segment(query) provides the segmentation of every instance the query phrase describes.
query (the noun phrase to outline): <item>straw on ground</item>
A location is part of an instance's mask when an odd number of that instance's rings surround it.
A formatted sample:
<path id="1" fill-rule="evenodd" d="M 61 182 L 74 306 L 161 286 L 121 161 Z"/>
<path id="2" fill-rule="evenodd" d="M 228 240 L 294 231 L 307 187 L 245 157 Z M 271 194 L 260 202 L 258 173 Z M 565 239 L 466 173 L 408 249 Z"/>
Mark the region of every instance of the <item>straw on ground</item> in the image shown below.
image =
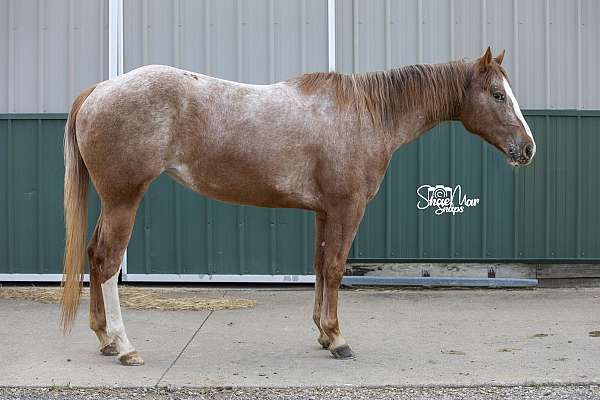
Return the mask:
<path id="1" fill-rule="evenodd" d="M 256 305 L 256 301 L 252 300 L 225 297 L 211 298 L 196 296 L 193 289 L 145 288 L 124 286 L 119 288 L 119 293 L 122 306 L 132 309 L 142 310 L 146 309 L 167 310 L 188 310 L 192 311 L 209 310 L 219 310 L 252 308 Z M 61 288 L 57 287 L 0 287 L 0 299 L 25 300 L 52 304 L 61 302 Z M 82 298 L 89 298 L 89 288 L 83 288 Z"/>

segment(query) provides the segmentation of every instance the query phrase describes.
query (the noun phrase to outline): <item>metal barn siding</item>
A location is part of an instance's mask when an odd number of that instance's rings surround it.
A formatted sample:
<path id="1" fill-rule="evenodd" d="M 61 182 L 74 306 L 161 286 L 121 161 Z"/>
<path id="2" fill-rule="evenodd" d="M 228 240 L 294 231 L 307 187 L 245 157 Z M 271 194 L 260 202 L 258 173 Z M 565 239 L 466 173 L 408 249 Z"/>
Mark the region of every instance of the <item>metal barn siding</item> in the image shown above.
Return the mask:
<path id="1" fill-rule="evenodd" d="M 361 72 L 412 64 L 444 62 L 453 59 L 478 57 L 489 44 L 495 52 L 506 49 L 505 65 L 522 108 L 533 109 L 600 109 L 600 78 L 597 67 L 600 63 L 600 2 L 596 0 L 529 0 L 525 1 L 509 0 L 444 0 L 338 0 L 336 20 L 337 70 L 344 72 Z"/>
<path id="2" fill-rule="evenodd" d="M 83 2 L 75 0 L 0 0 L 0 52 L 4 57 L 0 64 L 0 113 L 61 113 L 68 112 L 72 101 L 81 90 L 96 82 L 107 79 L 107 27 L 108 0 L 87 0 Z"/>
<path id="3" fill-rule="evenodd" d="M 0 114 L 0 186 L 0 255 L 0 274 L 45 274 L 34 278 L 41 280 L 49 279 L 57 281 L 61 278 L 55 274 L 62 273 L 62 263 L 64 242 L 63 195 L 63 179 L 64 171 L 62 151 L 62 141 L 66 116 L 62 114 Z M 91 233 L 99 210 L 97 198 L 92 190 L 90 198 L 90 220 L 88 226 L 88 237 Z"/>
<path id="4" fill-rule="evenodd" d="M 262 84 L 283 80 L 305 72 L 327 70 L 327 2 L 320 0 L 286 1 L 263 0 L 259 1 L 180 1 L 169 2 L 138 0 L 125 2 L 124 17 L 125 71 L 147 64 L 161 63 L 237 81 Z M 266 209 L 233 206 L 200 197 L 166 177 L 161 177 L 153 185 L 141 204 L 128 253 L 128 275 L 147 274 L 245 274 L 265 275 L 312 274 L 312 215 L 298 210 Z"/>
<path id="5" fill-rule="evenodd" d="M 595 181 L 600 161 L 594 154 L 600 143 L 600 111 L 555 111 L 542 110 L 525 112 L 539 149 L 532 165 L 524 168 L 512 168 L 507 164 L 504 156 L 456 123 L 442 125 L 415 142 L 399 150 L 393 159 L 379 193 L 369 206 L 351 252 L 352 258 L 378 260 L 392 259 L 425 260 L 478 260 L 595 261 L 600 260 L 600 238 L 597 232 L 600 213 L 594 200 L 598 193 L 597 186 L 590 183 Z M 481 200 L 479 205 L 456 215 L 435 215 L 432 210 L 416 210 L 416 188 L 424 184 L 453 186 L 460 184 L 464 193 Z"/>
<path id="6" fill-rule="evenodd" d="M 357 260 L 489 260 L 584 261 L 600 262 L 600 215 L 596 205 L 600 114 L 600 83 L 600 40 L 600 2 L 592 0 L 471 1 L 455 0 L 336 0 L 336 69 L 346 72 L 380 69 L 420 62 L 437 62 L 479 55 L 488 43 L 508 51 L 505 62 L 522 107 L 539 111 L 525 111 L 539 146 L 535 162 L 527 168 L 512 169 L 498 152 L 456 124 L 445 124 L 395 154 L 378 196 L 370 204 L 349 257 Z M 77 91 L 108 76 L 108 1 L 57 0 L 51 4 L 42 0 L 0 0 L 0 51 L 9 56 L 0 62 L 0 274 L 31 274 L 28 279 L 60 279 L 64 238 L 62 208 L 62 139 L 65 115 L 44 112 L 66 112 Z M 146 64 L 165 63 L 227 79 L 265 84 L 312 70 L 328 70 L 327 0 L 193 1 L 124 0 L 124 71 Z M 298 276 L 312 274 L 313 216 L 307 212 L 232 206 L 202 198 L 163 176 L 154 183 L 139 210 L 128 254 L 128 275 L 135 281 L 155 274 L 172 279 L 206 279 L 206 274 L 217 274 L 234 281 L 241 274 L 267 277 L 271 275 Z M 417 211 L 416 188 L 422 184 L 460 185 L 469 196 L 481 198 L 481 204 L 453 217 L 431 215 L 431 210 Z M 98 199 L 91 194 L 89 230 L 98 214 Z"/>

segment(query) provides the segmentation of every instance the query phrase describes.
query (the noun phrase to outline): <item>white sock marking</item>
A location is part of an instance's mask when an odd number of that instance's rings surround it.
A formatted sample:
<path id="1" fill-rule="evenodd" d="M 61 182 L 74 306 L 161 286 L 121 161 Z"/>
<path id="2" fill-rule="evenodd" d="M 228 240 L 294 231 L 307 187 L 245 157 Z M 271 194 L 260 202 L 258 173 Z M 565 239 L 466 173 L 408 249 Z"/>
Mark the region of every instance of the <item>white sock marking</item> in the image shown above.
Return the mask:
<path id="1" fill-rule="evenodd" d="M 132 352 L 134 348 L 129 341 L 126 334 L 122 318 L 118 290 L 118 270 L 117 273 L 101 285 L 104 303 L 107 327 L 107 332 L 110 337 L 115 339 L 119 356 Z"/>
<path id="2" fill-rule="evenodd" d="M 503 84 L 505 91 L 512 103 L 515 113 L 523 125 L 525 129 L 527 134 L 531 139 L 533 143 L 533 149 L 532 158 L 535 153 L 536 149 L 536 145 L 531 131 L 522 113 L 515 96 L 506 78 L 503 78 Z"/>

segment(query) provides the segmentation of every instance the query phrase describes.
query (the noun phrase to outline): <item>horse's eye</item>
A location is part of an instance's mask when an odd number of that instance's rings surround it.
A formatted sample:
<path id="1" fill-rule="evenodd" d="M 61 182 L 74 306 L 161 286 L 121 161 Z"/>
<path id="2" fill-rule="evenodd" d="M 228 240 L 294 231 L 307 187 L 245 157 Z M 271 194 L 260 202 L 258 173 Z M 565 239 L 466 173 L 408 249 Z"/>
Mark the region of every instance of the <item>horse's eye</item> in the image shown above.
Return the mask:
<path id="1" fill-rule="evenodd" d="M 503 93 L 501 92 L 494 92 L 493 95 L 494 99 L 498 101 L 504 101 L 505 99 L 505 97 Z"/>

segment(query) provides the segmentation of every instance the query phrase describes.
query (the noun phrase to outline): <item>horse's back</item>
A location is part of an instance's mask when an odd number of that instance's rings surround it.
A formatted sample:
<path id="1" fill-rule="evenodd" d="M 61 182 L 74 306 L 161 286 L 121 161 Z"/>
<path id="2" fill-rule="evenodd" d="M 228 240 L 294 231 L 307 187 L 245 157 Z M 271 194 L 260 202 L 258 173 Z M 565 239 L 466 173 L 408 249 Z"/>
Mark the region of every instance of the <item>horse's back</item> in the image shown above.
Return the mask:
<path id="1" fill-rule="evenodd" d="M 166 66 L 146 66 L 100 84 L 82 106 L 77 122 L 77 137 L 81 152 L 95 184 L 125 179 L 142 182 L 150 181 L 166 170 L 180 182 L 199 192 L 221 200 L 246 204 L 288 206 L 314 206 L 316 183 L 312 181 L 312 173 L 316 167 L 315 149 L 322 133 L 318 126 L 306 124 L 307 113 L 322 112 L 298 96 L 296 89 L 285 83 L 270 85 L 251 85 L 228 81 Z"/>

